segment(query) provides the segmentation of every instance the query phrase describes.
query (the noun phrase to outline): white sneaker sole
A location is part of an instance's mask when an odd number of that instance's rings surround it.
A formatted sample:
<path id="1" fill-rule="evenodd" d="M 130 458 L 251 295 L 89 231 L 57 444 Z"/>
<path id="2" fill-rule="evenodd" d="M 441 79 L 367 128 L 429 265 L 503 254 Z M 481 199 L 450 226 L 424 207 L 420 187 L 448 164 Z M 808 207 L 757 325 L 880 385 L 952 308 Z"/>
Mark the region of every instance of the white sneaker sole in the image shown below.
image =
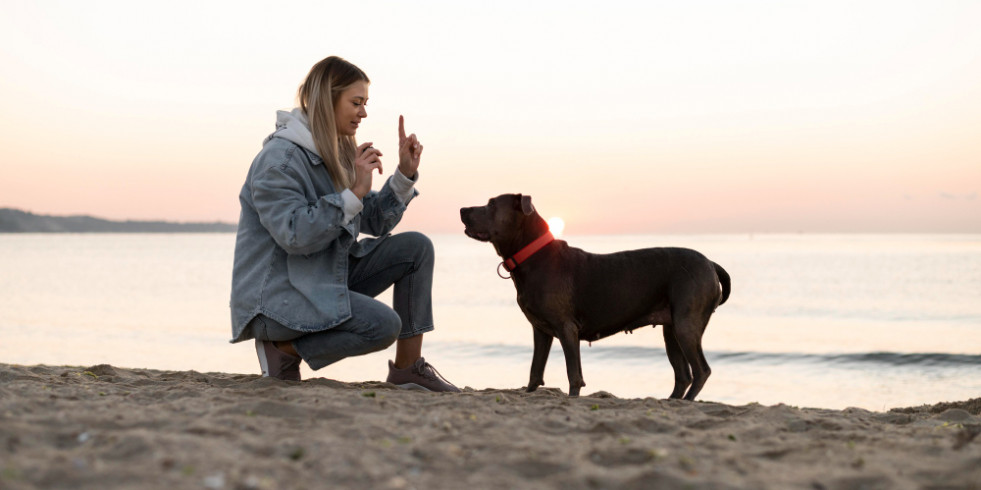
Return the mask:
<path id="1" fill-rule="evenodd" d="M 409 390 L 426 391 L 428 392 L 433 391 L 421 385 L 414 383 L 407 383 L 403 384 L 394 385 L 401 389 Z"/>
<path id="2" fill-rule="evenodd" d="M 261 369 L 261 373 L 263 377 L 269 377 L 269 364 L 262 341 L 255 341 L 255 346 Z"/>

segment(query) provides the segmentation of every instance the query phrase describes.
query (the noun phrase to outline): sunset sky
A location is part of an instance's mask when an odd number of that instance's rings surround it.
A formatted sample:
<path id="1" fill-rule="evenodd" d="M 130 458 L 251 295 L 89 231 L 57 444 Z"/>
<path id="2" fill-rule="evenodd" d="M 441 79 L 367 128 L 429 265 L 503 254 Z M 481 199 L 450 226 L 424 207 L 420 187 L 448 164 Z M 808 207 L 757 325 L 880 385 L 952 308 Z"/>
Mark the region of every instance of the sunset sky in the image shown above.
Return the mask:
<path id="1" fill-rule="evenodd" d="M 981 1 L 674 2 L 518 1 L 490 2 L 183 2 L 3 1 L 0 16 L 0 205 L 45 214 L 87 214 L 113 219 L 235 222 L 239 212 L 238 194 L 251 161 L 274 126 L 275 110 L 293 107 L 296 88 L 315 61 L 337 54 L 360 66 L 372 79 L 368 115 L 357 136 L 382 150 L 387 176 L 395 167 L 398 114 L 424 144 L 418 199 L 412 203 L 401 228 L 433 232 L 461 232 L 458 210 L 507 191 L 530 194 L 542 215 L 563 217 L 567 233 L 752 232 L 981 232 Z"/>

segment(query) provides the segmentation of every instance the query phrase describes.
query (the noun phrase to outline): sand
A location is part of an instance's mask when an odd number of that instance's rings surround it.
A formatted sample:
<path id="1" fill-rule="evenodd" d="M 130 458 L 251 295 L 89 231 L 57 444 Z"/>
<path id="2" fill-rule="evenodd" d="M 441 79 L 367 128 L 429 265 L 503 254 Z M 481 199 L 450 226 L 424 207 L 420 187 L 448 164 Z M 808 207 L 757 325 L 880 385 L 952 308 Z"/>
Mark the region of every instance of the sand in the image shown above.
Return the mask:
<path id="1" fill-rule="evenodd" d="M 291 383 L 252 375 L 127 369 L 105 365 L 86 367 L 17 366 L 0 364 L 0 489 L 59 488 L 208 488 L 212 489 L 339 488 L 679 488 L 828 489 L 981 488 L 981 399 L 882 412 L 751 405 L 733 406 L 716 403 L 651 399 L 619 399 L 600 392 L 573 400 L 554 388 L 527 394 L 515 389 L 485 390 L 451 394 L 404 391 L 382 382 L 344 383 L 320 378 Z"/>

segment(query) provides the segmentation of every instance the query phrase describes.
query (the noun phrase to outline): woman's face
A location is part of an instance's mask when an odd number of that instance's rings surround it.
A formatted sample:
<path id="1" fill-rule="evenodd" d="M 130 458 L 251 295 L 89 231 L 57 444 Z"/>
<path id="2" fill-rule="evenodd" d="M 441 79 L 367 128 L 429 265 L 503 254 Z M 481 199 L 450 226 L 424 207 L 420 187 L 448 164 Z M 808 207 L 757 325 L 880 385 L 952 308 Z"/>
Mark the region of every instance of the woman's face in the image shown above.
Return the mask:
<path id="1" fill-rule="evenodd" d="M 367 116 L 365 108 L 368 98 L 368 82 L 360 81 L 355 83 L 342 92 L 335 104 L 335 120 L 337 131 L 339 136 L 354 136 L 358 128 L 360 121 Z"/>

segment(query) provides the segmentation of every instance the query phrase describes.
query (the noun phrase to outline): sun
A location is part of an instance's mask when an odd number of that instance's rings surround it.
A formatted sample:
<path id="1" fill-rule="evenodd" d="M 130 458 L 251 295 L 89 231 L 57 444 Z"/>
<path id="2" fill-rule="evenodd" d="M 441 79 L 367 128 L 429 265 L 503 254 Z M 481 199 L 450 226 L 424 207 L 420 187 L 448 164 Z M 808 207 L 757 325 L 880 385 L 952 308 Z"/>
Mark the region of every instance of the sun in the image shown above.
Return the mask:
<path id="1" fill-rule="evenodd" d="M 563 219 L 559 217 L 552 217 L 547 220 L 548 227 L 551 233 L 555 236 L 561 236 L 563 231 L 565 227 L 565 223 Z"/>

